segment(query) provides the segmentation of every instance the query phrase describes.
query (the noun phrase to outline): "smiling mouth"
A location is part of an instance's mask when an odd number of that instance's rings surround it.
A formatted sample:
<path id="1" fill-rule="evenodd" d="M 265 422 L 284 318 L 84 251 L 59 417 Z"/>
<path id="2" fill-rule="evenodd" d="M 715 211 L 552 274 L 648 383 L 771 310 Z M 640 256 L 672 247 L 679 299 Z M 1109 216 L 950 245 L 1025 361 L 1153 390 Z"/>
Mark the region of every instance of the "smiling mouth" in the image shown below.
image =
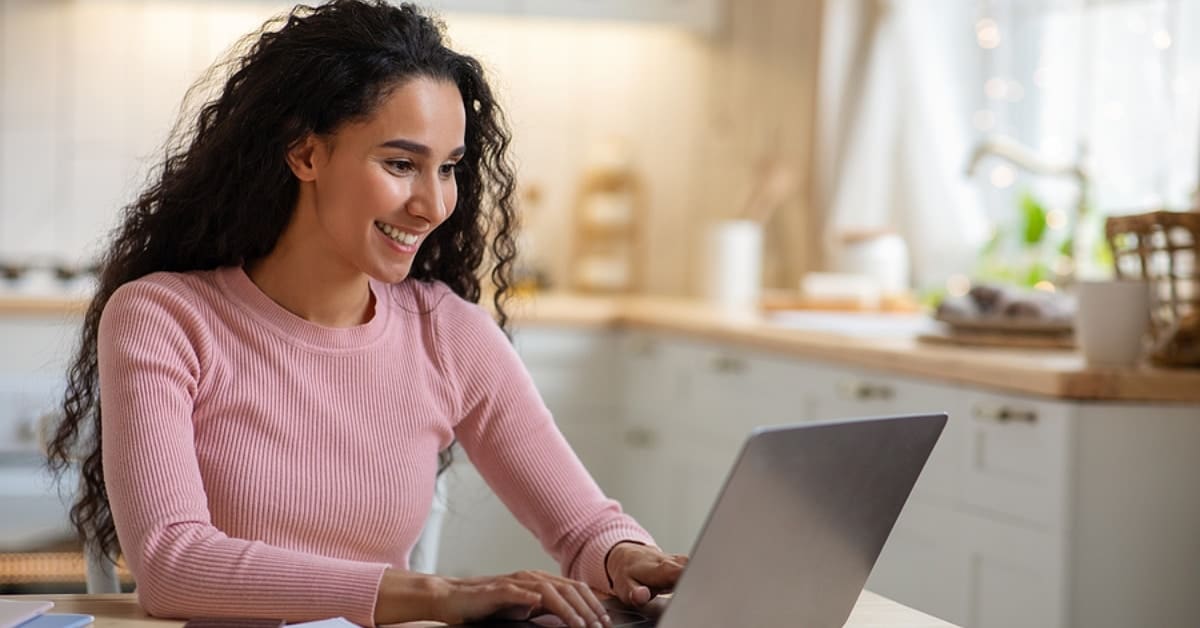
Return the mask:
<path id="1" fill-rule="evenodd" d="M 420 240 L 418 235 L 405 232 L 386 223 L 375 221 L 374 224 L 377 229 L 397 243 L 406 246 L 413 246 Z"/>

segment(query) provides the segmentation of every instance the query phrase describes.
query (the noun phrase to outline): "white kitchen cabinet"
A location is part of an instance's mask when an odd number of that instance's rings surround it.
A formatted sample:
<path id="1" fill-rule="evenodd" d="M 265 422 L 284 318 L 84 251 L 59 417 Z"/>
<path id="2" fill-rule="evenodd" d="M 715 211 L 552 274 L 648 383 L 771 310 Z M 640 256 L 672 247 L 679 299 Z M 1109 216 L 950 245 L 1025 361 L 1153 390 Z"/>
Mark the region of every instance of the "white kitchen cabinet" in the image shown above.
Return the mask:
<path id="1" fill-rule="evenodd" d="M 1200 473 L 1200 407 L 1178 404 L 1090 403 L 995 392 L 798 358 L 670 333 L 634 329 L 599 332 L 537 329 L 532 342 L 517 341 L 562 428 L 587 464 L 606 478 L 606 487 L 669 551 L 688 552 L 744 438 L 753 425 L 905 413 L 948 412 L 950 419 L 867 584 L 871 590 L 968 628 L 1020 626 L 1053 628 L 1191 625 L 1195 621 L 1191 601 L 1200 582 L 1200 496 L 1192 485 Z M 476 518 L 462 565 L 490 566 L 486 554 L 493 551 L 495 566 L 530 566 L 530 557 L 541 553 L 529 534 L 518 528 L 503 532 L 503 507 L 495 503 Z"/>
<path id="2" fill-rule="evenodd" d="M 973 628 L 1010 628 L 1014 626 L 1033 628 L 1067 626 L 1067 609 L 1069 600 L 1066 577 L 1065 546 L 1062 534 L 1041 531 L 990 517 L 976 516 L 960 516 L 929 522 L 928 531 L 944 529 L 948 520 L 962 524 L 963 553 L 956 571 L 965 570 L 966 617 L 962 619 L 963 626 Z M 957 610 L 961 602 L 953 605 Z"/>
<path id="3" fill-rule="evenodd" d="M 618 450 L 616 416 L 619 412 L 615 365 L 615 333 L 554 327 L 525 327 L 514 332 L 514 344 L 560 430 L 603 490 L 610 491 L 618 469 L 614 452 Z M 557 574 L 559 567 L 545 552 L 531 533 L 522 526 L 495 495 L 459 448 L 448 482 L 448 505 L 439 554 L 438 571 L 447 575 L 461 577 L 512 572 L 523 569 L 540 569 Z"/>
<path id="4" fill-rule="evenodd" d="M 747 435 L 755 426 L 797 422 L 808 418 L 808 383 L 811 374 L 805 367 L 764 354 L 713 343 L 634 331 L 626 334 L 618 362 L 623 378 L 624 410 L 621 416 L 625 465 L 614 494 L 634 517 L 653 534 L 661 547 L 672 552 L 689 551 Z"/>
<path id="5" fill-rule="evenodd" d="M 956 625 L 966 626 L 968 614 L 968 591 L 971 568 L 967 555 L 968 516 L 959 512 L 911 498 L 904 508 L 868 580 L 866 588 L 920 609 L 936 609 L 937 616 Z"/>

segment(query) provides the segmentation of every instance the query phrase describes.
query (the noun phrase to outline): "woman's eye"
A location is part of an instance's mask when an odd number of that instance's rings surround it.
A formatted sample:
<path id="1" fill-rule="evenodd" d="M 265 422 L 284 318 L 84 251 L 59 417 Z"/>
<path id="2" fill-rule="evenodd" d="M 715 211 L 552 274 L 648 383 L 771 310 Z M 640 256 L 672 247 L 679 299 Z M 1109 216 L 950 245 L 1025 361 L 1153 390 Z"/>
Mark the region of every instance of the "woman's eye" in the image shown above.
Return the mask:
<path id="1" fill-rule="evenodd" d="M 390 169 L 399 172 L 406 173 L 412 170 L 413 166 L 412 162 L 405 160 L 388 160 L 386 163 Z"/>
<path id="2" fill-rule="evenodd" d="M 440 168 L 440 172 L 443 177 L 449 177 L 455 174 L 456 169 L 457 171 L 458 163 L 451 163 L 449 164 L 443 164 Z"/>

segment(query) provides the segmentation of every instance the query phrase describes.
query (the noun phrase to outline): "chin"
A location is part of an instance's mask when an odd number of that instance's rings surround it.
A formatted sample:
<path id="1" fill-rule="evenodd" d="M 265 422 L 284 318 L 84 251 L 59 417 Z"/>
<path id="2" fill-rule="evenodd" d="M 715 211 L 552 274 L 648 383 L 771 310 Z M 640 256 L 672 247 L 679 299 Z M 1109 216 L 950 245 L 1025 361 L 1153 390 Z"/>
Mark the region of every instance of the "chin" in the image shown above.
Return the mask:
<path id="1" fill-rule="evenodd" d="M 379 269 L 379 272 L 369 274 L 377 280 L 386 283 L 398 283 L 404 280 L 410 276 L 412 270 L 411 265 L 405 265 L 401 267 L 393 265 Z"/>

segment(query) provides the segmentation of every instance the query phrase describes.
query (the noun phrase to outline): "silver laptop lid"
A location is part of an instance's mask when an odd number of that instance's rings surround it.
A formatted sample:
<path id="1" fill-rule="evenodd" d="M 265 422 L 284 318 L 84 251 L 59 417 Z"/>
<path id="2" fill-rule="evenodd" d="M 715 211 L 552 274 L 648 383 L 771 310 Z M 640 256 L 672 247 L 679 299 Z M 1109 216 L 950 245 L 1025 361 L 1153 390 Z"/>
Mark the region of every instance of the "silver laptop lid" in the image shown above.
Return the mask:
<path id="1" fill-rule="evenodd" d="M 758 429 L 748 438 L 697 540 L 688 565 L 658 628 L 694 628 L 698 626 L 796 626 L 804 628 L 843 627 L 889 534 L 948 418 L 944 413 L 812 423 Z"/>

